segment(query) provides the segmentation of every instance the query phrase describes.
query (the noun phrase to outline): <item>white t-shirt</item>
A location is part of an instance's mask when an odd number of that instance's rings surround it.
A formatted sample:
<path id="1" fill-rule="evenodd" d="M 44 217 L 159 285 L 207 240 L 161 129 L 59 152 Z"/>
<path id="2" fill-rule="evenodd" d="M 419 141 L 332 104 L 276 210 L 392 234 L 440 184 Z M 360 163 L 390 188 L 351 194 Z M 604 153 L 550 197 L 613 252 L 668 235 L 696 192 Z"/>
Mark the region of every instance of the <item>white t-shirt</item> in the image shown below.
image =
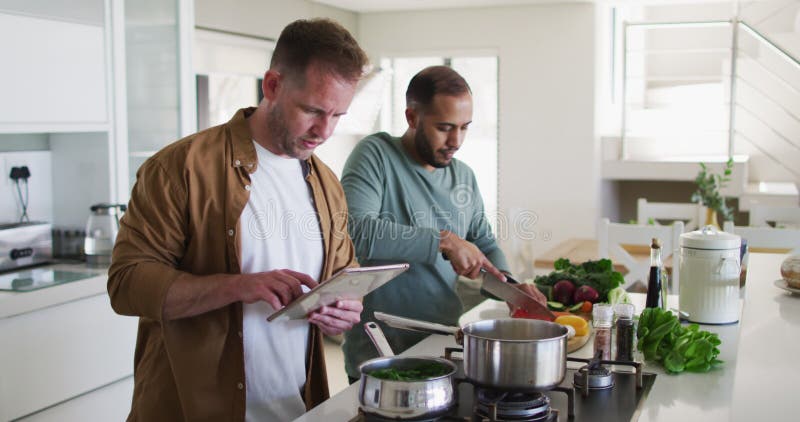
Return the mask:
<path id="1" fill-rule="evenodd" d="M 323 246 L 319 223 L 310 188 L 304 178 L 300 160 L 279 157 L 254 142 L 258 157 L 258 168 L 251 176 L 250 198 L 241 215 L 242 240 L 241 255 L 243 273 L 253 273 L 281 269 L 289 269 L 307 274 L 316 280 L 320 277 L 323 259 Z M 267 322 L 266 318 L 275 310 L 266 301 L 243 305 L 244 354 L 246 385 L 246 422 L 294 420 L 306 411 L 300 390 L 305 385 L 309 322 L 305 320 L 282 322 Z"/>

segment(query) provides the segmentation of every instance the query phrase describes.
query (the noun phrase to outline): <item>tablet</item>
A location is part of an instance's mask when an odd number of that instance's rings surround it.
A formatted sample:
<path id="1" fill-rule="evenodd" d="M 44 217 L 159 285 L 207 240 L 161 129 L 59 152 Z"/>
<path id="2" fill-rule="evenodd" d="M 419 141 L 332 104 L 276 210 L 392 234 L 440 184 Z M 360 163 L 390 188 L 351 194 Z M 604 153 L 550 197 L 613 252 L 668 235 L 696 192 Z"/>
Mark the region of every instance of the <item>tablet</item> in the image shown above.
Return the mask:
<path id="1" fill-rule="evenodd" d="M 268 317 L 267 321 L 277 321 L 295 319 L 303 319 L 314 310 L 343 299 L 357 300 L 383 285 L 411 267 L 408 263 L 390 265 L 354 268 L 347 268 L 340 271 L 327 280 Z"/>

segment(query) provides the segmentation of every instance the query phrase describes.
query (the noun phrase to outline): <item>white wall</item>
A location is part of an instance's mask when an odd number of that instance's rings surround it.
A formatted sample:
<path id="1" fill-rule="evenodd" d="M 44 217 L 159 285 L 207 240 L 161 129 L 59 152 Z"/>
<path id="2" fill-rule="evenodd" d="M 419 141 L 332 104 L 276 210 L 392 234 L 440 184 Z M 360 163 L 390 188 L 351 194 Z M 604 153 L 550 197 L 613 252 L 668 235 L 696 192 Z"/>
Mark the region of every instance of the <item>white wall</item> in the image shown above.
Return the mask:
<path id="1" fill-rule="evenodd" d="M 36 151 L 26 150 L 13 152 L 0 152 L 0 194 L 0 224 L 15 223 L 20 221 L 22 214 L 22 201 L 27 201 L 27 212 L 29 221 L 38 221 L 51 222 L 53 217 L 53 182 L 51 161 L 51 152 L 44 150 Z M 10 177 L 12 167 L 28 166 L 30 174 L 27 190 L 24 183 L 20 183 L 20 191 Z"/>
<path id="2" fill-rule="evenodd" d="M 553 247 L 557 242 L 572 237 L 593 237 L 595 223 L 599 215 L 599 158 L 594 126 L 595 72 L 595 4 L 562 4 L 554 5 L 454 9 L 418 12 L 373 13 L 360 15 L 358 32 L 360 43 L 376 62 L 383 55 L 457 51 L 478 49 L 498 51 L 499 57 L 499 211 L 508 217 L 512 210 L 535 213 L 538 217 L 532 229 L 537 238 L 522 245 L 517 241 L 512 250 L 512 237 L 500 231 L 501 244 L 508 255 L 524 261 L 533 257 L 520 257 L 519 250 L 528 250 L 535 255 Z"/>
<path id="3" fill-rule="evenodd" d="M 57 207 L 54 211 L 52 220 L 53 226 L 83 229 L 90 212 L 89 208 L 92 204 L 112 201 L 110 190 L 110 167 L 108 161 L 107 133 L 55 133 L 48 135 L 52 154 L 52 198 Z"/>
<path id="4" fill-rule="evenodd" d="M 301 18 L 326 17 L 336 20 L 357 37 L 357 14 L 306 0 L 231 0 L 227 1 L 209 0 L 195 0 L 195 24 L 199 26 L 270 38 L 277 39 L 280 32 L 288 23 Z"/>

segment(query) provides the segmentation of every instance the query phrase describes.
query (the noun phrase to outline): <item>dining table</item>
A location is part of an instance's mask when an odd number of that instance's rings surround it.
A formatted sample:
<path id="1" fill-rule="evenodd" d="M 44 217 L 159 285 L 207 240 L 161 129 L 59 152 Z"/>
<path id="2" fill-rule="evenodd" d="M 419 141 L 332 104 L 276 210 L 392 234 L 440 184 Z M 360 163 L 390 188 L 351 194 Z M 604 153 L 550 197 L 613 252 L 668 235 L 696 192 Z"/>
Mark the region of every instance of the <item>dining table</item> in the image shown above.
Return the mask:
<path id="1" fill-rule="evenodd" d="M 596 260 L 600 259 L 597 240 L 588 238 L 569 238 L 559 243 L 555 246 L 537 257 L 534 261 L 534 267 L 538 269 L 553 269 L 556 261 L 561 258 L 569 259 L 573 263 L 580 263 L 592 260 Z M 650 250 L 649 245 L 639 245 L 627 244 L 622 246 L 634 259 L 643 261 L 650 259 Z M 628 273 L 628 269 L 622 264 L 618 262 L 613 263 L 614 270 L 619 272 L 624 275 Z M 670 256 L 663 263 L 668 272 L 672 270 L 672 257 Z"/>

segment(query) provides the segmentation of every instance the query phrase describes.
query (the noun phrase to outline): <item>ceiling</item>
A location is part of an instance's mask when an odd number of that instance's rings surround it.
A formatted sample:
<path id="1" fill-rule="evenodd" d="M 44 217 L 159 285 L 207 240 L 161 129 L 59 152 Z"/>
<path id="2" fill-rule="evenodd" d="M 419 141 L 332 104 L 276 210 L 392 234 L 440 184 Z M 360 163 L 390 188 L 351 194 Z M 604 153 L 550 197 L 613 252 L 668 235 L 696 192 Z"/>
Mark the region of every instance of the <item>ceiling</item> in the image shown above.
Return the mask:
<path id="1" fill-rule="evenodd" d="M 461 7 L 477 7 L 530 4 L 591 2 L 594 0 L 313 0 L 315 2 L 359 13 L 410 10 L 420 10 L 443 9 Z"/>
<path id="2" fill-rule="evenodd" d="M 359 13 L 396 11 L 411 10 L 426 10 L 471 7 L 485 7 L 558 3 L 606 3 L 629 4 L 695 4 L 706 3 L 729 2 L 734 0 L 311 0 L 317 3 L 323 4 Z"/>

